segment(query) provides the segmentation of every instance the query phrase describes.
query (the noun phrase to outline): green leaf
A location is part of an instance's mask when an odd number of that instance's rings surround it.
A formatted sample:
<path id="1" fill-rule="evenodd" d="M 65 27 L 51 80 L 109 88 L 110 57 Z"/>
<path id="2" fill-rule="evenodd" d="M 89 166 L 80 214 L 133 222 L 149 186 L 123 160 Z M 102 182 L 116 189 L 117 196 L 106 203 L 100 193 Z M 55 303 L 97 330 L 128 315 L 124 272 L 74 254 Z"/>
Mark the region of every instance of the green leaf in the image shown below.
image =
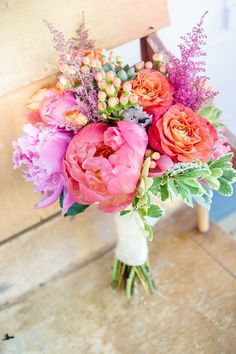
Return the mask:
<path id="1" fill-rule="evenodd" d="M 162 217 L 164 214 L 164 210 L 160 207 L 157 205 L 151 204 L 148 210 L 148 213 L 147 214 L 149 217 L 158 218 Z"/>
<path id="2" fill-rule="evenodd" d="M 211 170 L 216 168 L 220 168 L 226 170 L 226 169 L 230 169 L 232 167 L 232 163 L 230 162 L 233 157 L 233 153 L 227 153 L 219 158 L 210 162 L 209 166 Z"/>
<path id="3" fill-rule="evenodd" d="M 193 207 L 193 201 L 192 196 L 190 190 L 186 188 L 184 184 L 178 181 L 177 183 L 179 192 L 179 196 L 182 198 L 185 203 L 191 207 Z"/>
<path id="4" fill-rule="evenodd" d="M 123 210 L 120 212 L 120 216 L 123 216 L 131 212 L 131 210 Z"/>
<path id="5" fill-rule="evenodd" d="M 160 192 L 160 185 L 162 181 L 162 177 L 155 177 L 157 178 L 153 178 L 153 183 L 151 187 L 150 186 L 149 190 L 153 195 L 157 196 Z"/>
<path id="6" fill-rule="evenodd" d="M 151 226 L 149 224 L 145 219 L 143 219 L 144 225 L 144 230 L 146 231 L 147 235 L 147 239 L 150 241 L 154 240 L 153 239 L 153 230 Z"/>
<path id="7" fill-rule="evenodd" d="M 85 205 L 77 203 L 74 203 L 68 210 L 66 214 L 64 214 L 64 217 L 69 216 L 74 216 L 78 214 L 83 212 L 84 211 L 89 207 L 89 205 Z M 60 195 L 59 203 L 61 208 L 63 208 L 63 206 L 64 196 L 63 191 Z"/>
<path id="8" fill-rule="evenodd" d="M 63 216 L 74 216 L 83 212 L 89 207 L 89 205 L 85 205 L 77 203 L 75 203 L 68 209 L 67 213 Z"/>
<path id="9" fill-rule="evenodd" d="M 222 177 L 226 180 L 232 183 L 236 182 L 236 170 L 232 168 L 233 169 L 225 170 L 223 173 Z"/>
<path id="10" fill-rule="evenodd" d="M 231 184 L 226 180 L 224 178 L 220 177 L 219 180 L 220 186 L 218 190 L 219 193 L 224 196 L 232 196 L 233 192 L 233 188 Z"/>
<path id="11" fill-rule="evenodd" d="M 214 177 L 218 178 L 222 176 L 223 172 L 221 168 L 215 168 L 211 169 L 211 172 Z"/>
<path id="12" fill-rule="evenodd" d="M 205 180 L 210 186 L 212 188 L 216 190 L 218 190 L 220 186 L 220 182 L 219 181 L 216 177 L 212 176 L 205 178 Z"/>
<path id="13" fill-rule="evenodd" d="M 168 183 L 163 184 L 165 185 L 160 185 L 160 196 L 162 201 L 164 201 L 168 199 L 170 195 L 169 190 Z"/>
<path id="14" fill-rule="evenodd" d="M 198 110 L 198 114 L 203 117 L 208 121 L 214 126 L 217 128 L 218 128 L 219 123 L 218 121 L 221 114 L 221 111 L 215 107 L 211 104 L 207 104 L 207 105 L 202 108 L 203 109 Z"/>

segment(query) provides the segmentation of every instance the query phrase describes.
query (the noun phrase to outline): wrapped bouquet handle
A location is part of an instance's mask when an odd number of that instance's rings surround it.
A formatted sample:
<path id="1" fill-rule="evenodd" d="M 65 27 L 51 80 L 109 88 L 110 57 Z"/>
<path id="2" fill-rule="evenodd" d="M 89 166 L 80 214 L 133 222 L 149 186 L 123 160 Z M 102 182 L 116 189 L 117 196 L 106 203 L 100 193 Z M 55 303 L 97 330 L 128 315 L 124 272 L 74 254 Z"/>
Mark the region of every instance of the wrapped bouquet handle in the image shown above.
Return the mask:
<path id="1" fill-rule="evenodd" d="M 127 298 L 129 298 L 133 295 L 135 287 L 138 282 L 142 284 L 147 293 L 153 294 L 155 289 L 155 284 L 152 278 L 148 261 L 148 248 L 146 232 L 142 226 L 143 224 L 138 213 L 132 212 L 122 216 L 118 213 L 115 217 L 115 221 L 117 230 L 117 244 L 115 252 L 115 258 L 112 273 L 112 288 L 116 289 L 120 289 L 124 288 Z"/>

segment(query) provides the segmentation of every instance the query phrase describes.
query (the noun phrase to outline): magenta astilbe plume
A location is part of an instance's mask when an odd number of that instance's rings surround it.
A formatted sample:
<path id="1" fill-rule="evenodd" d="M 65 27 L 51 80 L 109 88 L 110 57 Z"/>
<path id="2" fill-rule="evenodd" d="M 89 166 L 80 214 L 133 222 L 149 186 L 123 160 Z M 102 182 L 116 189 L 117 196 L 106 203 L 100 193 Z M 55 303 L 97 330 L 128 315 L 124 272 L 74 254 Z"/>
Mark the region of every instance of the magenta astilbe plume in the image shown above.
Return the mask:
<path id="1" fill-rule="evenodd" d="M 174 87 L 175 92 L 173 96 L 174 100 L 174 103 L 181 103 L 189 107 L 194 110 L 201 108 L 205 104 L 214 98 L 218 93 L 211 88 L 206 86 L 208 77 L 203 74 L 205 71 L 205 61 L 201 60 L 207 55 L 201 48 L 206 45 L 205 41 L 207 37 L 204 31 L 203 25 L 206 12 L 202 17 L 199 23 L 195 26 L 193 28 L 191 32 L 181 38 L 183 42 L 178 46 L 182 57 L 178 58 L 168 51 L 168 60 L 167 67 L 169 75 L 169 80 Z"/>
<path id="2" fill-rule="evenodd" d="M 13 142 L 13 146 L 14 150 L 13 157 L 14 168 L 18 168 L 24 165 L 24 177 L 27 182 L 32 182 L 34 187 L 34 191 L 41 193 L 42 197 L 36 207 L 41 208 L 49 206 L 59 198 L 65 183 L 65 180 L 62 174 L 62 163 L 67 147 L 71 140 L 73 134 L 61 131 L 55 128 L 42 126 L 37 127 L 30 124 L 27 124 L 24 128 L 25 135 L 19 138 L 17 142 Z"/>

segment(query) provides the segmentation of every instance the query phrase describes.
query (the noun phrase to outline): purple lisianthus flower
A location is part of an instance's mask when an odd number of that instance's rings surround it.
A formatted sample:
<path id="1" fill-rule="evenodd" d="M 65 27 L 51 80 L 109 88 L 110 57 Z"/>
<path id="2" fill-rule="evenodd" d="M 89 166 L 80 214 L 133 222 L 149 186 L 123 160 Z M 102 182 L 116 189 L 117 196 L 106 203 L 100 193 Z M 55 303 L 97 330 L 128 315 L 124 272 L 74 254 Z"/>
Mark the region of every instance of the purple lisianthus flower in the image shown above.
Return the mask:
<path id="1" fill-rule="evenodd" d="M 64 132 L 56 128 L 41 126 L 34 126 L 28 123 L 24 128 L 24 132 L 25 134 L 13 143 L 14 152 L 13 157 L 14 168 L 18 168 L 22 165 L 26 165 L 23 173 L 25 180 L 33 183 L 34 191 L 40 192 L 42 196 L 40 201 L 36 204 L 36 208 L 41 208 L 49 206 L 56 201 L 59 197 L 65 184 L 65 180 L 62 171 L 62 163 L 67 147 L 71 140 L 72 134 L 68 132 Z"/>

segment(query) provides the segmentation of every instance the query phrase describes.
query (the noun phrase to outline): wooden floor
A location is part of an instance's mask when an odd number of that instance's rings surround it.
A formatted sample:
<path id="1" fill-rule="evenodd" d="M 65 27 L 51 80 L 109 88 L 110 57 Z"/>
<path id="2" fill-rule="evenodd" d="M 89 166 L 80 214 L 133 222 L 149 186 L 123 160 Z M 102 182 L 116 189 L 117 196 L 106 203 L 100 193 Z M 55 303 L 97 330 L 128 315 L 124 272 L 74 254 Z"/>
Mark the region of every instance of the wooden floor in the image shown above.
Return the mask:
<path id="1" fill-rule="evenodd" d="M 10 307 L 3 308 L 0 314 L 0 335 L 14 335 L 14 339 L 0 342 L 0 354 L 7 354 L 91 354 L 156 354 L 160 353 L 175 354 L 236 354 L 236 241 L 226 234 L 217 225 L 211 225 L 211 231 L 206 235 L 201 235 L 196 230 L 195 212 L 189 208 L 177 210 L 172 217 L 162 221 L 156 226 L 154 239 L 150 246 L 150 260 L 158 289 L 157 294 L 147 297 L 140 288 L 131 301 L 127 301 L 122 294 L 114 292 L 109 286 L 110 274 L 114 251 L 107 250 L 106 254 L 49 283 Z"/>

